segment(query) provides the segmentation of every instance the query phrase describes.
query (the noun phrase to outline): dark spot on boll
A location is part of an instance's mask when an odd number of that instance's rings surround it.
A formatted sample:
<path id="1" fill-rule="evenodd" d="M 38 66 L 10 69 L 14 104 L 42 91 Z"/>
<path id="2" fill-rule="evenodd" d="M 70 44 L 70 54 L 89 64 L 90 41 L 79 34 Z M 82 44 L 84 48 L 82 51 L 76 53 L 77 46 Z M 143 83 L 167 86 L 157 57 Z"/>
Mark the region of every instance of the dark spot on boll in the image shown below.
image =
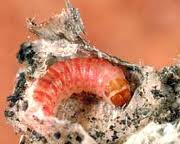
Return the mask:
<path id="1" fill-rule="evenodd" d="M 113 132 L 112 141 L 114 141 L 119 138 L 117 135 L 117 131 L 115 131 Z"/>
<path id="2" fill-rule="evenodd" d="M 24 101 L 22 104 L 22 110 L 25 111 L 27 110 L 28 106 L 28 101 Z"/>
<path id="3" fill-rule="evenodd" d="M 21 74 L 20 72 L 16 85 L 14 95 L 16 95 L 17 96 L 22 94 L 25 88 L 26 79 L 25 74 L 23 71 Z"/>
<path id="4" fill-rule="evenodd" d="M 25 74 L 26 73 L 22 72 L 19 74 L 19 78 L 17 79 L 21 80 L 25 80 Z"/>
<path id="5" fill-rule="evenodd" d="M 141 96 L 143 96 L 143 92 L 141 91 L 139 91 L 139 96 L 143 97 Z"/>
<path id="6" fill-rule="evenodd" d="M 15 106 L 15 103 L 10 102 L 8 106 L 11 108 Z"/>
<path id="7" fill-rule="evenodd" d="M 26 53 L 26 49 L 32 48 L 31 47 L 31 43 L 29 42 L 25 42 L 20 45 L 20 49 L 18 53 L 17 52 L 17 56 L 16 56 L 19 62 L 19 63 L 23 63 L 25 60 Z"/>
<path id="8" fill-rule="evenodd" d="M 99 138 L 97 137 L 102 137 L 106 134 L 105 133 L 100 131 L 96 131 L 96 137 Z"/>
<path id="9" fill-rule="evenodd" d="M 20 45 L 20 49 L 18 53 L 17 52 L 17 56 L 16 56 L 19 62 L 19 63 L 23 63 L 25 60 L 25 49 L 31 47 L 31 46 L 30 42 L 25 42 Z"/>
<path id="10" fill-rule="evenodd" d="M 20 122 L 20 120 L 18 118 L 14 119 L 18 122 Z"/>
<path id="11" fill-rule="evenodd" d="M 153 93 L 154 98 L 158 98 L 157 99 L 164 97 L 164 96 L 161 92 L 160 90 L 154 89 L 152 90 L 151 91 L 152 95 Z"/>
<path id="12" fill-rule="evenodd" d="M 124 119 L 119 122 L 124 125 L 126 124 L 126 120 Z"/>
<path id="13" fill-rule="evenodd" d="M 43 136 L 34 130 L 32 132 L 32 139 L 35 140 L 40 141 L 43 137 Z"/>
<path id="14" fill-rule="evenodd" d="M 5 117 L 13 117 L 14 116 L 14 112 L 9 110 L 5 110 L 4 113 Z"/>
<path id="15" fill-rule="evenodd" d="M 55 134 L 54 132 L 54 136 L 56 139 L 60 139 L 61 135 L 61 133 L 60 132 L 56 132 Z"/>
<path id="16" fill-rule="evenodd" d="M 69 141 L 68 141 L 66 142 L 64 143 L 66 144 L 73 144 Z"/>
<path id="17" fill-rule="evenodd" d="M 76 137 L 76 141 L 78 141 L 80 143 L 83 141 L 84 137 L 83 135 L 77 135 Z"/>
<path id="18" fill-rule="evenodd" d="M 108 128 L 112 130 L 113 130 L 115 126 L 112 125 Z"/>
<path id="19" fill-rule="evenodd" d="M 73 136 L 71 132 L 70 134 L 67 135 L 67 139 L 72 139 Z"/>
<path id="20" fill-rule="evenodd" d="M 17 57 L 19 63 L 24 63 L 22 62 L 27 61 L 28 64 L 32 65 L 34 62 L 33 57 L 35 54 L 34 50 L 32 48 L 32 43 L 30 42 L 25 42 L 20 45 L 20 49 L 19 52 L 18 52 L 16 57 Z"/>
<path id="21" fill-rule="evenodd" d="M 175 86 L 174 91 L 175 89 L 175 92 L 180 94 L 180 80 Z"/>
<path id="22" fill-rule="evenodd" d="M 47 143 L 47 139 L 45 137 L 41 137 L 41 140 L 43 144 Z"/>
<path id="23" fill-rule="evenodd" d="M 177 80 L 173 74 L 169 76 L 166 82 L 167 85 L 172 86 L 172 87 L 176 85 L 177 81 Z"/>
<path id="24" fill-rule="evenodd" d="M 92 119 L 93 121 L 98 120 L 94 117 L 92 117 Z"/>
<path id="25" fill-rule="evenodd" d="M 111 141 L 108 139 L 107 138 L 106 143 L 109 143 Z"/>
<path id="26" fill-rule="evenodd" d="M 171 87 L 174 88 L 174 87 L 178 82 L 179 80 L 180 82 L 180 68 L 176 66 L 172 66 L 168 68 L 167 67 L 162 70 L 161 75 L 161 79 L 162 83 Z"/>
<path id="27" fill-rule="evenodd" d="M 48 67 L 52 65 L 57 62 L 57 57 L 52 55 L 51 54 L 46 62 L 46 64 Z"/>
<path id="28" fill-rule="evenodd" d="M 85 109 L 82 109 L 82 112 L 85 112 Z"/>
<path id="29" fill-rule="evenodd" d="M 16 103 L 20 98 L 20 96 L 18 95 L 10 95 L 12 96 L 8 96 L 7 99 L 8 102 Z"/>
<path id="30" fill-rule="evenodd" d="M 32 131 L 28 126 L 27 130 L 28 132 L 32 132 Z"/>
<path id="31" fill-rule="evenodd" d="M 19 144 L 26 144 L 26 139 L 24 135 L 23 137 L 20 141 Z"/>

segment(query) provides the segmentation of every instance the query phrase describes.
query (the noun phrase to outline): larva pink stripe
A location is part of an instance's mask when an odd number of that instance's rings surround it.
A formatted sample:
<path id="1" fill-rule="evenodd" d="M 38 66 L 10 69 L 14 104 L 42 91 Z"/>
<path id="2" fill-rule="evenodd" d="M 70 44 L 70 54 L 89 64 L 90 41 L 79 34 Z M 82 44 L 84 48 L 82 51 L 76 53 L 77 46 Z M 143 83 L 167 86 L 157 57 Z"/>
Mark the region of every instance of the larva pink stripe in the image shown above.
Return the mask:
<path id="1" fill-rule="evenodd" d="M 89 91 L 93 90 L 93 87 L 91 87 L 92 83 L 91 85 L 92 81 L 90 81 L 90 74 L 91 76 L 90 72 L 91 72 L 90 68 L 92 67 L 93 69 L 93 64 L 95 64 L 94 61 L 94 59 L 88 59 L 86 63 L 85 73 L 84 74 L 84 78 L 87 83 L 85 84 L 87 84 L 87 88 Z"/>
<path id="2" fill-rule="evenodd" d="M 41 95 L 46 94 L 49 96 L 46 96 L 48 100 L 52 102 L 53 104 L 53 98 L 57 96 L 53 94 L 52 91 L 49 91 L 50 84 L 49 87 L 45 88 L 44 84 L 43 83 L 44 83 L 43 80 L 40 81 L 41 83 L 39 83 L 37 88 L 36 89 L 35 94 L 36 92 L 36 97 L 40 97 Z M 39 98 L 37 99 L 41 100 Z M 40 93 L 41 92 L 43 93 Z"/>
<path id="3" fill-rule="evenodd" d="M 76 72 L 74 68 L 75 68 L 72 62 L 73 61 L 69 61 L 67 62 L 66 63 L 66 64 L 69 70 L 70 70 L 69 77 L 71 79 L 70 86 L 70 91 L 72 92 L 78 90 L 76 89 L 77 83 L 76 77 L 74 77 L 75 75 L 76 74 L 79 72 Z"/>
<path id="4" fill-rule="evenodd" d="M 61 84 L 59 80 L 58 80 L 60 76 L 60 74 L 56 71 L 57 70 L 52 67 L 51 66 L 48 70 L 46 75 L 47 77 L 51 77 L 52 82 L 57 92 L 58 92 L 58 88 L 59 89 Z"/>
<path id="5" fill-rule="evenodd" d="M 60 87 L 59 85 L 59 89 L 58 92 L 59 90 L 59 95 L 64 96 L 64 95 L 68 95 L 70 91 L 69 92 L 70 80 L 68 82 L 69 75 L 70 77 L 69 72 L 69 70 L 65 63 L 66 62 L 60 62 L 62 63 L 57 63 L 57 64 L 53 66 L 53 69 L 57 71 L 59 74 L 60 75 L 57 79 L 57 83 L 59 83 Z"/>
<path id="6" fill-rule="evenodd" d="M 78 91 L 79 89 L 79 77 L 80 73 L 79 75 L 79 70 L 76 65 L 77 61 L 73 61 L 71 60 L 67 62 L 68 64 L 67 65 L 69 66 L 70 72 L 69 76 L 71 77 L 72 81 L 72 90 L 74 91 Z"/>
<path id="7" fill-rule="evenodd" d="M 35 90 L 34 93 L 34 98 L 38 101 L 43 104 L 52 105 L 53 107 L 54 103 L 50 95 L 49 96 L 46 92 L 39 90 Z"/>
<path id="8" fill-rule="evenodd" d="M 61 74 L 60 81 L 64 82 L 63 83 L 63 88 L 62 86 L 63 90 L 62 92 L 66 95 L 68 95 L 70 93 L 70 89 L 69 89 L 71 86 L 71 80 L 72 82 L 71 74 L 70 70 L 67 65 L 66 62 L 62 62 L 64 63 L 59 63 L 58 67 L 59 65 L 59 68 L 63 67 L 63 73 Z"/>
<path id="9" fill-rule="evenodd" d="M 72 76 L 76 78 L 73 80 L 75 80 L 74 83 L 76 83 L 78 93 L 80 90 L 81 92 L 82 86 L 82 79 L 83 79 L 80 68 L 81 68 L 80 63 L 80 59 L 77 59 L 74 61 L 71 60 L 73 66 L 71 67 L 74 67 L 73 72 L 74 75 Z"/>
<path id="10" fill-rule="evenodd" d="M 90 87 L 88 87 L 89 82 L 88 81 L 88 73 L 89 69 L 90 61 L 85 61 L 81 60 L 81 65 L 87 65 L 85 67 L 81 67 L 81 72 L 82 76 L 84 79 L 83 86 L 84 84 L 85 90 L 90 91 Z"/>
<path id="11" fill-rule="evenodd" d="M 52 95 L 53 97 L 57 95 L 57 92 L 58 90 L 55 86 L 53 82 L 53 79 L 51 80 L 45 78 L 47 77 L 43 77 L 39 82 L 38 86 L 40 86 L 37 88 L 42 89 L 43 89 L 49 93 L 49 95 Z"/>
<path id="12" fill-rule="evenodd" d="M 88 91 L 96 94 L 100 96 L 103 96 L 104 90 L 105 85 L 111 80 L 115 78 L 116 78 L 116 76 L 124 78 L 124 75 L 121 69 L 112 65 L 108 62 L 104 60 L 95 58 L 73 58 L 75 59 L 71 59 L 63 61 L 58 62 L 48 68 L 47 73 L 42 77 L 44 78 L 39 79 L 38 85 L 35 91 L 34 97 L 44 106 L 45 105 L 44 111 L 49 111 L 44 113 L 48 114 L 54 114 L 49 112 L 53 112 L 55 108 L 59 101 L 58 99 L 62 99 L 66 98 L 72 94 L 73 93 L 75 93 L 83 91 Z M 98 81 L 101 79 L 101 82 Z M 48 104 L 51 103 L 51 105 Z M 45 98 L 42 97 L 47 97 Z"/>
<path id="13" fill-rule="evenodd" d="M 98 65 L 93 65 L 91 66 L 90 64 L 89 69 L 89 78 L 88 76 L 89 82 L 89 87 L 93 89 L 90 89 L 95 93 L 96 93 L 97 85 L 98 87 L 96 80 L 97 82 L 98 75 L 99 77 L 98 72 L 99 68 L 95 66 L 97 66 Z M 94 62 L 92 63 L 97 63 L 97 59 L 96 59 L 92 61 Z"/>

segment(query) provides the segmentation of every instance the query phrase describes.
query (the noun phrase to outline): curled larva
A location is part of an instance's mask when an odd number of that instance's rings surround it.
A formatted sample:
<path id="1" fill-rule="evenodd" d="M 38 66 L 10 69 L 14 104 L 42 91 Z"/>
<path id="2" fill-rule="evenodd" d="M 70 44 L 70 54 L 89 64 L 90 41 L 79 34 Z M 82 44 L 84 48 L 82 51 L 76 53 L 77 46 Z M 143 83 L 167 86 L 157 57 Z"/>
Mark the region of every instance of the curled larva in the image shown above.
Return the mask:
<path id="1" fill-rule="evenodd" d="M 47 70 L 46 74 L 38 80 L 36 88 L 35 88 L 33 97 L 36 101 L 40 103 L 43 108 L 43 112 L 47 115 L 52 115 L 56 113 L 56 109 L 59 104 L 61 100 L 66 99 L 74 93 L 79 93 L 83 91 L 93 93 L 102 98 L 108 103 L 112 104 L 116 106 L 122 106 L 128 103 L 131 97 L 129 85 L 122 70 L 118 67 L 113 65 L 107 61 L 102 59 L 96 58 L 74 58 L 63 61 L 60 61 L 50 66 Z"/>
<path id="2" fill-rule="evenodd" d="M 90 45 L 89 40 L 85 39 L 83 23 L 77 8 L 74 8 L 68 0 L 66 0 L 66 9 L 63 9 L 62 13 L 54 16 L 49 20 L 39 24 L 32 19 L 27 20 L 29 30 L 39 37 L 35 41 L 23 42 L 17 55 L 18 62 L 23 65 L 18 72 L 15 86 L 11 95 L 7 97 L 8 107 L 4 112 L 5 117 L 22 136 L 19 144 L 106 144 L 129 143 L 152 143 L 163 143 L 161 136 L 166 137 L 164 143 L 174 143 L 179 142 L 178 134 L 179 124 L 179 105 L 180 69 L 179 65 L 170 66 L 158 71 L 152 67 L 144 65 L 133 64 L 101 51 Z M 156 123 L 155 127 L 150 123 Z"/>
<path id="3" fill-rule="evenodd" d="M 124 122 L 125 113 L 127 114 L 130 110 L 124 111 L 129 107 L 124 107 L 129 103 L 134 91 L 134 80 L 132 83 L 131 72 L 128 68 L 135 68 L 137 67 L 115 57 L 109 55 L 93 47 L 80 35 L 83 30 L 83 24 L 79 16 L 79 12 L 67 0 L 67 8 L 61 14 L 56 16 L 45 23 L 38 25 L 30 19 L 28 23 L 28 27 L 30 31 L 37 35 L 39 39 L 32 42 L 26 42 L 22 44 L 20 50 L 17 55 L 18 62 L 24 65 L 17 76 L 17 83 L 13 92 L 7 99 L 9 103 L 9 108 L 5 111 L 5 115 L 19 133 L 21 133 L 27 139 L 22 143 L 47 144 L 65 144 L 69 143 L 78 144 L 114 143 L 121 139 L 121 133 L 125 134 L 122 129 L 127 125 Z"/>

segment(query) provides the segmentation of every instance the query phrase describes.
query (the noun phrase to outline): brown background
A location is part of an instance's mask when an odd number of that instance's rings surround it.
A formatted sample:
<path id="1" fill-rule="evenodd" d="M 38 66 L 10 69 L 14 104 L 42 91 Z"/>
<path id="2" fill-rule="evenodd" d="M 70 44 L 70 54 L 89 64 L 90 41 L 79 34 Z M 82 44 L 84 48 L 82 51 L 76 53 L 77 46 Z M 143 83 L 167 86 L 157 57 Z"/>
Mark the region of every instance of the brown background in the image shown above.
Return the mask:
<path id="1" fill-rule="evenodd" d="M 159 68 L 165 65 L 172 63 L 172 58 L 176 57 L 179 52 L 180 54 L 180 42 L 179 38 L 180 34 L 180 0 L 72 0 L 74 5 L 79 8 L 85 25 L 88 38 L 98 48 L 119 57 L 136 63 L 140 61 L 145 64 L 153 65 Z M 26 28 L 25 21 L 27 17 L 35 17 L 39 20 L 46 19 L 52 15 L 59 12 L 63 6 L 64 2 L 63 0 L 8 0 L 1 2 L 0 7 L 0 67 L 0 119 L 0 144 L 18 144 L 18 136 L 15 135 L 12 127 L 7 124 L 4 118 L 3 113 L 6 104 L 5 100 L 7 95 L 9 95 L 13 87 L 13 84 L 16 72 L 19 66 L 15 58 L 16 53 L 20 43 L 26 40 L 29 34 Z"/>

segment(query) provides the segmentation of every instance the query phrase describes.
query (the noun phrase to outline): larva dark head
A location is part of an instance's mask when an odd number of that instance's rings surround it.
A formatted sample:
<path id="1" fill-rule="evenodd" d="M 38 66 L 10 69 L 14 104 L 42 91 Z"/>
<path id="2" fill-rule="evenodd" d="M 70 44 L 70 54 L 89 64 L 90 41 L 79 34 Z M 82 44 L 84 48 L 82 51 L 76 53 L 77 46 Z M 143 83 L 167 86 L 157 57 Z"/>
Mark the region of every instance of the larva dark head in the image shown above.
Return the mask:
<path id="1" fill-rule="evenodd" d="M 32 43 L 28 42 L 25 42 L 20 45 L 20 48 L 19 52 L 18 52 L 16 57 L 17 57 L 19 63 L 23 63 L 24 61 L 28 61 L 26 62 L 31 65 L 34 63 L 33 57 L 35 53 L 32 48 Z"/>
<path id="2" fill-rule="evenodd" d="M 123 78 L 116 78 L 112 80 L 107 84 L 106 88 L 107 96 L 113 105 L 114 104 L 116 106 L 122 106 L 128 103 L 131 97 L 131 94 L 129 84 L 127 80 Z"/>

